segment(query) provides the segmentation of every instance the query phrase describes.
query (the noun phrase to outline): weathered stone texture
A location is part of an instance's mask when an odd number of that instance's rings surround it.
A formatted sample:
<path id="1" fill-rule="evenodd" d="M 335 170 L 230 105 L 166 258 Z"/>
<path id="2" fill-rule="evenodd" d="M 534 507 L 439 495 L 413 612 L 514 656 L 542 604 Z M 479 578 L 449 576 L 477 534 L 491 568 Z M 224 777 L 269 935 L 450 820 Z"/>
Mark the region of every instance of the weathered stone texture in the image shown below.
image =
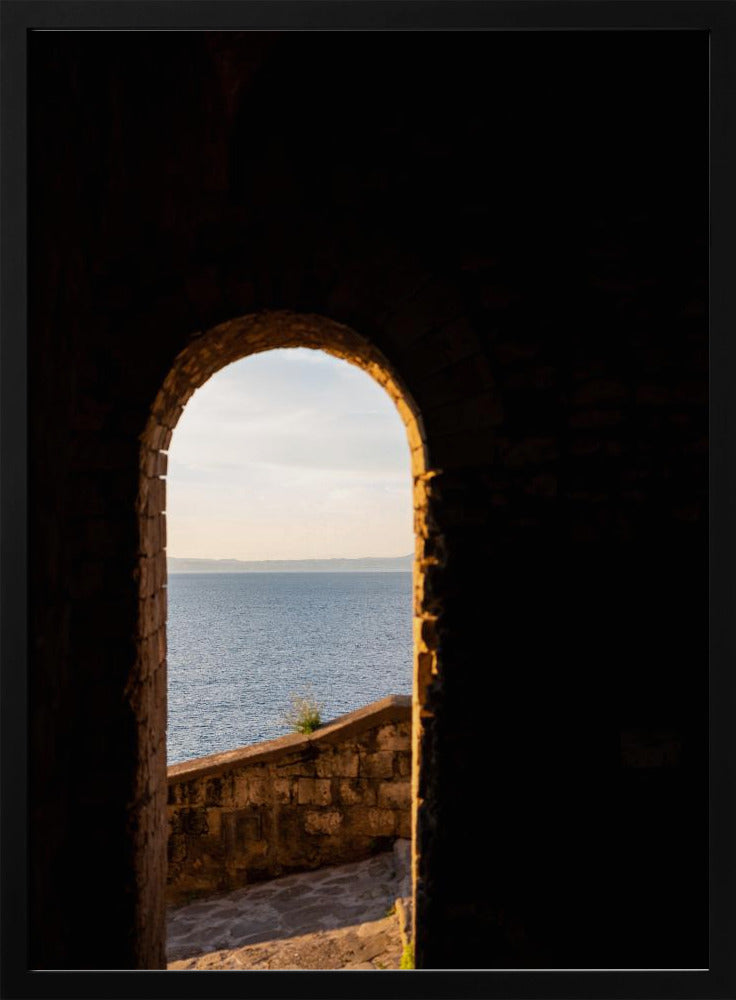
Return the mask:
<path id="1" fill-rule="evenodd" d="M 391 697 L 348 715 L 308 736 L 292 736 L 170 767 L 168 779 L 168 902 L 176 903 L 288 873 L 358 859 L 385 848 L 393 838 L 409 836 L 411 821 L 411 702 L 407 697 Z"/>

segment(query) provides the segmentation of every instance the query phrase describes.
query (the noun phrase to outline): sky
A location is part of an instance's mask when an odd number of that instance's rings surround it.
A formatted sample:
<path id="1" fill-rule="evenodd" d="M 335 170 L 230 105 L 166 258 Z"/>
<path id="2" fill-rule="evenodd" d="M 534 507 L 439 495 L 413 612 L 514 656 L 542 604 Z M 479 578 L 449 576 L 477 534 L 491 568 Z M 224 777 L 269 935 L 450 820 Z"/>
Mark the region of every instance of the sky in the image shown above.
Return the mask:
<path id="1" fill-rule="evenodd" d="M 167 554 L 172 557 L 252 560 L 381 557 L 405 555 L 413 551 L 410 457 L 405 428 L 389 396 L 371 377 L 357 367 L 320 351 L 302 348 L 267 351 L 228 365 L 197 390 L 185 407 L 170 443 L 167 482 Z"/>

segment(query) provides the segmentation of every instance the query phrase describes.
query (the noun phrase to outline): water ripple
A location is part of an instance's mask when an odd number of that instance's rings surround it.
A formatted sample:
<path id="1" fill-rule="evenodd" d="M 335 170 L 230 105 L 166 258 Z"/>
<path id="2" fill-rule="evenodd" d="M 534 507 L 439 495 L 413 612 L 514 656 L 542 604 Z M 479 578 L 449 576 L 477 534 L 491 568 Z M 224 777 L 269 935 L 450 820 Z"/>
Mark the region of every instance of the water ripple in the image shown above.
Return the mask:
<path id="1" fill-rule="evenodd" d="M 239 574 L 171 574 L 168 586 L 168 760 L 169 764 L 284 735 L 289 729 L 281 720 L 292 694 L 308 687 L 322 705 L 324 719 L 332 718 L 390 694 L 410 694 L 412 649 L 411 602 L 411 573 L 243 573 Z"/>

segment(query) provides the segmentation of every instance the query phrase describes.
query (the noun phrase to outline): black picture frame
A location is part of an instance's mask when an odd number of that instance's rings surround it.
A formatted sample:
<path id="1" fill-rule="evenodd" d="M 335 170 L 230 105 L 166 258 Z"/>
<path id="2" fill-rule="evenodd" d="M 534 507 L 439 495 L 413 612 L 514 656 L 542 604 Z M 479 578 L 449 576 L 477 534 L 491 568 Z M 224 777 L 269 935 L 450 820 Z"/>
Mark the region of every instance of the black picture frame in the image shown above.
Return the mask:
<path id="1" fill-rule="evenodd" d="M 736 447 L 736 395 L 731 388 L 736 372 L 736 158 L 734 120 L 736 116 L 736 4 L 729 2 L 627 2 L 623 0 L 518 0 L 255 0 L 248 2 L 85 0 L 5 0 L 2 6 L 2 362 L 2 732 L 2 996 L 10 997 L 302 996 L 351 996 L 567 998 L 661 997 L 724 1000 L 736 996 L 736 748 L 736 634 L 732 624 L 736 600 Z M 706 972 L 422 972 L 375 977 L 362 973 L 250 973 L 246 984 L 238 974 L 204 973 L 164 976 L 157 972 L 29 972 L 26 967 L 25 908 L 27 790 L 26 786 L 27 528 L 26 512 L 27 382 L 26 325 L 28 293 L 26 274 L 26 63 L 28 32 L 36 30 L 108 30 L 477 31 L 531 30 L 572 31 L 583 28 L 601 30 L 696 30 L 709 32 L 711 77 L 710 260 L 711 451 L 710 456 L 710 867 L 710 969 Z"/>

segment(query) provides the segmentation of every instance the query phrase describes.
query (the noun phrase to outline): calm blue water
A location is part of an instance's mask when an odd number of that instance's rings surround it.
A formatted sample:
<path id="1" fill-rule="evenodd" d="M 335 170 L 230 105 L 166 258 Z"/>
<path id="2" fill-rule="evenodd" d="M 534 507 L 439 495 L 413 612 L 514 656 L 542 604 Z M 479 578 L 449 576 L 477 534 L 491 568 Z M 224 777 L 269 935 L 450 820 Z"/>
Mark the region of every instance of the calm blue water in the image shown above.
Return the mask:
<path id="1" fill-rule="evenodd" d="M 283 735 L 290 730 L 281 717 L 289 707 L 291 694 L 308 688 L 323 708 L 322 718 L 328 720 L 390 694 L 411 694 L 412 682 L 411 573 L 289 573 L 171 574 L 168 581 L 168 764 Z"/>

